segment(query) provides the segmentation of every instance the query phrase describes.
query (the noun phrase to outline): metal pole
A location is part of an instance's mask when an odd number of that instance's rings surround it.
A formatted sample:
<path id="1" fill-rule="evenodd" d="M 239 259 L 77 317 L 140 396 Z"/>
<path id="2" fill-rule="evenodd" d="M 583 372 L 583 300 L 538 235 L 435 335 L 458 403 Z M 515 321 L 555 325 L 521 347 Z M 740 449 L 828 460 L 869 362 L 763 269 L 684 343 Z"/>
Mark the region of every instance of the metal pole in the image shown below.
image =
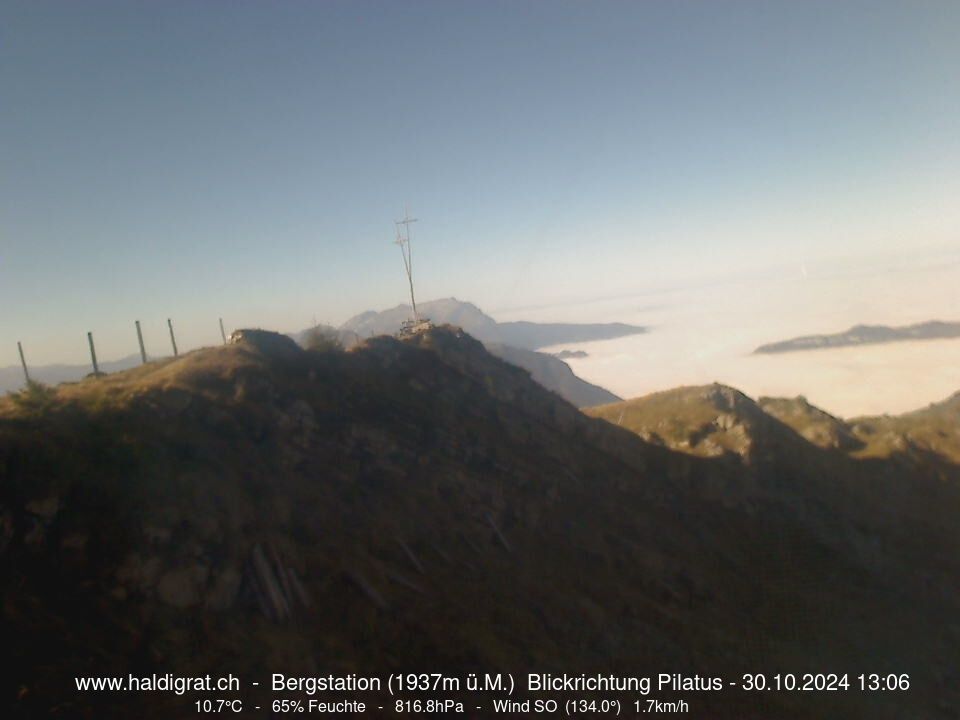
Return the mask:
<path id="1" fill-rule="evenodd" d="M 222 318 L 219 318 L 219 325 L 223 342 L 223 344 L 227 344 L 227 338 L 225 332 Z"/>
<path id="2" fill-rule="evenodd" d="M 140 322 L 141 321 L 137 320 L 135 322 L 139 346 L 141 356 L 143 365 L 147 363 L 147 357 L 143 340 Z"/>
<path id="3" fill-rule="evenodd" d="M 94 373 L 95 376 L 99 376 L 100 372 L 98 366 L 94 343 L 92 332 L 87 333 L 92 362 Z"/>
<path id="4" fill-rule="evenodd" d="M 408 208 L 405 208 L 405 215 L 403 220 L 397 222 L 398 230 L 398 244 L 400 244 L 407 273 L 410 289 L 412 309 L 415 321 L 419 322 L 420 318 L 416 307 L 412 277 L 412 254 L 410 225 L 418 220 L 410 217 Z M 404 234 L 399 233 L 399 225 L 404 225 Z"/>
<path id="5" fill-rule="evenodd" d="M 412 222 L 416 222 L 416 219 L 410 218 L 408 208 L 405 207 L 406 240 L 408 265 L 408 277 L 410 286 L 412 307 L 415 319 L 419 322 L 420 318 L 419 314 L 417 310 L 414 295 L 414 288 L 412 278 L 412 247 L 410 226 Z"/>
<path id="6" fill-rule="evenodd" d="M 171 319 L 168 318 L 168 324 L 170 336 L 174 357 L 178 357 L 178 351 L 175 338 L 173 327 Z"/>
<path id="7" fill-rule="evenodd" d="M 414 287 L 412 279 L 412 254 L 409 241 L 409 229 L 408 231 L 407 247 L 408 261 L 408 278 L 410 289 L 412 308 L 415 319 L 419 322 L 420 318 L 416 306 L 414 292 Z"/>
<path id="8" fill-rule="evenodd" d="M 21 361 L 26 382 L 29 385 L 31 381 L 30 378 L 21 342 L 19 340 L 17 343 L 19 354 Z"/>

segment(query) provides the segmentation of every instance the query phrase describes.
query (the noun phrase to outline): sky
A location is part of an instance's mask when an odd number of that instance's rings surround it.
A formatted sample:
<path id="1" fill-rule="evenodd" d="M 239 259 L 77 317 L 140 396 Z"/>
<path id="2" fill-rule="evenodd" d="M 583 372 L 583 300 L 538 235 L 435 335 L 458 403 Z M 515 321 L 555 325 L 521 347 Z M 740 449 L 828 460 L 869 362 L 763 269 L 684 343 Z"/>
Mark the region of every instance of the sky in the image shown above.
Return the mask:
<path id="1" fill-rule="evenodd" d="M 392 223 L 408 208 L 415 217 L 412 248 L 419 296 L 469 299 L 492 313 L 705 282 L 715 278 L 850 258 L 941 252 L 957 245 L 960 209 L 960 2 L 845 1 L 451 2 L 284 2 L 0 0 L 0 365 L 15 364 L 18 339 L 34 363 L 83 362 L 90 330 L 104 359 L 136 353 L 134 319 L 142 320 L 150 353 L 166 348 L 166 318 L 173 318 L 181 349 L 218 342 L 218 316 L 229 328 L 259 326 L 289 331 L 406 301 L 406 287 Z"/>

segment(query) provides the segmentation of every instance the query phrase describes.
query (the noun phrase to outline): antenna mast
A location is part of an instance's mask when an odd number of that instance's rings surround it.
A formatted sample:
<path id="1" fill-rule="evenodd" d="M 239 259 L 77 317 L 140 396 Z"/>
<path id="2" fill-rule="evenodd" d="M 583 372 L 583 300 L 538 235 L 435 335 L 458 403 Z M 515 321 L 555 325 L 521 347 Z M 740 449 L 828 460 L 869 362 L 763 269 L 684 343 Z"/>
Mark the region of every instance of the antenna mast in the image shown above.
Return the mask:
<path id="1" fill-rule="evenodd" d="M 400 247 L 408 280 L 412 310 L 412 317 L 402 323 L 399 333 L 399 337 L 410 337 L 430 329 L 433 326 L 429 319 L 421 316 L 416 305 L 412 272 L 412 255 L 410 237 L 410 224 L 417 222 L 417 218 L 411 218 L 408 209 L 405 208 L 405 214 L 402 220 L 395 221 L 396 235 L 395 243 Z"/>
<path id="2" fill-rule="evenodd" d="M 405 207 L 405 215 L 403 219 L 395 222 L 396 230 L 396 244 L 400 246 L 401 251 L 408 280 L 414 321 L 418 324 L 421 320 L 416 306 L 412 276 L 412 254 L 410 240 L 410 225 L 418 220 L 409 216 L 409 211 Z"/>

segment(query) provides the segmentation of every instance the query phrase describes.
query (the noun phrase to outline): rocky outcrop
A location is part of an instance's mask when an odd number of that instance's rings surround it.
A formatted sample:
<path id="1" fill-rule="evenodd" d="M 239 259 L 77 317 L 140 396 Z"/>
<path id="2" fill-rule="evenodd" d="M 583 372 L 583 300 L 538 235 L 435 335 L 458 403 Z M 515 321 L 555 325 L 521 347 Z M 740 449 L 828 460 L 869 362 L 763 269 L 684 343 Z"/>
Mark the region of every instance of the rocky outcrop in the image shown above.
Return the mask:
<path id="1" fill-rule="evenodd" d="M 295 357 L 301 352 L 301 348 L 292 338 L 275 332 L 258 329 L 239 329 L 230 334 L 228 343 L 244 346 L 255 350 L 260 354 L 270 357 L 286 358 Z"/>

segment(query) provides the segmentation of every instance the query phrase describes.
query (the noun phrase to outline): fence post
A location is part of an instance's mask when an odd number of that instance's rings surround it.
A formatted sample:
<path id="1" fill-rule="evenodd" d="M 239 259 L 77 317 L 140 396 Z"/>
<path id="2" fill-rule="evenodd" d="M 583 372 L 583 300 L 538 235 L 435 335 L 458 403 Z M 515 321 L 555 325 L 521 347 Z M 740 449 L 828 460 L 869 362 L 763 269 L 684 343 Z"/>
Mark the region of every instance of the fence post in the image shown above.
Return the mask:
<path id="1" fill-rule="evenodd" d="M 31 381 L 30 378 L 21 342 L 19 340 L 17 343 L 19 355 L 20 357 L 26 382 L 29 385 Z"/>
<path id="2" fill-rule="evenodd" d="M 227 338 L 225 332 L 222 318 L 219 318 L 219 325 L 222 338 L 223 342 L 223 344 L 227 344 Z"/>
<path id="3" fill-rule="evenodd" d="M 147 357 L 143 340 L 140 321 L 136 319 L 135 323 L 138 340 L 139 348 L 143 364 L 147 364 Z"/>
<path id="4" fill-rule="evenodd" d="M 94 375 L 98 377 L 100 374 L 98 366 L 94 343 L 92 332 L 88 332 L 87 334 L 91 357 L 94 373 Z"/>
<path id="5" fill-rule="evenodd" d="M 178 351 L 175 338 L 174 331 L 171 319 L 168 318 L 168 324 L 170 336 L 174 357 L 178 357 Z"/>

